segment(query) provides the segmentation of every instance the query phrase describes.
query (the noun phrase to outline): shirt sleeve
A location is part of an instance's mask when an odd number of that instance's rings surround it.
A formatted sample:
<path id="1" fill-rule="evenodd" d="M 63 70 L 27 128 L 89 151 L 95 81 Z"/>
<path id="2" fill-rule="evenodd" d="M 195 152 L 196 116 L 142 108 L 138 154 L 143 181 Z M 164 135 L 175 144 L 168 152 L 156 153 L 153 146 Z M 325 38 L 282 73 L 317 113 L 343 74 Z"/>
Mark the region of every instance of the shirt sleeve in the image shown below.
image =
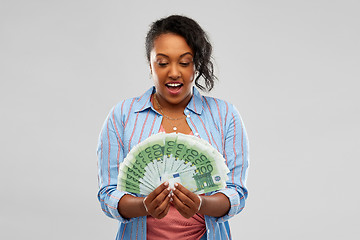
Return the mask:
<path id="1" fill-rule="evenodd" d="M 225 116 L 225 124 L 224 155 L 227 165 L 230 171 L 228 174 L 229 179 L 227 181 L 227 188 L 219 191 L 228 197 L 231 206 L 228 213 L 222 217 L 215 219 L 219 222 L 223 222 L 228 220 L 243 210 L 245 206 L 245 201 L 248 195 L 246 183 L 249 164 L 248 143 L 248 139 L 244 125 L 239 113 L 233 105 L 229 104 L 229 109 Z"/>
<path id="2" fill-rule="evenodd" d="M 110 112 L 106 120 L 105 121 L 101 132 L 99 138 L 97 150 L 98 162 L 98 182 L 99 186 L 98 197 L 102 210 L 108 217 L 114 218 L 122 222 L 128 222 L 132 220 L 123 218 L 119 213 L 117 208 L 119 200 L 126 194 L 130 194 L 130 193 L 117 190 L 118 171 L 120 162 L 122 162 L 124 155 L 124 145 L 122 141 L 122 132 L 121 130 L 122 126 L 120 116 L 116 112 L 117 107 L 114 107 Z"/>

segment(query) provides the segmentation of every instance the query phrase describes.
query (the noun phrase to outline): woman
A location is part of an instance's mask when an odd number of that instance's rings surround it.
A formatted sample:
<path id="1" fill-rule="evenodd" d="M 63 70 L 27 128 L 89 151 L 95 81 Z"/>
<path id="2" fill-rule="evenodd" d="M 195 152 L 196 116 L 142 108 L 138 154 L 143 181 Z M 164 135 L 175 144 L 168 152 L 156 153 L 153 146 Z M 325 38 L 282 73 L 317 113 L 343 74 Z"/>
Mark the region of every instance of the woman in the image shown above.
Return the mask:
<path id="1" fill-rule="evenodd" d="M 98 196 L 102 209 L 106 215 L 119 220 L 119 227 L 117 239 L 231 239 L 228 221 L 231 217 L 237 214 L 244 208 L 247 195 L 246 183 L 248 164 L 248 144 L 246 132 L 239 114 L 233 105 L 218 99 L 202 96 L 196 88 L 210 91 L 214 85 L 213 65 L 211 61 L 211 46 L 205 33 L 195 21 L 183 16 L 173 15 L 153 23 L 146 37 L 146 51 L 154 86 L 146 92 L 142 96 L 122 101 L 111 110 L 104 124 L 100 137 L 98 146 L 99 170 L 99 191 Z M 207 141 L 223 155 L 230 171 L 226 189 L 205 194 L 200 196 L 188 190 L 180 184 L 176 184 L 171 190 L 167 182 L 162 184 L 146 197 L 116 190 L 119 165 L 134 146 L 153 134 L 161 131 L 192 134 Z M 204 85 L 200 84 L 200 80 L 204 81 Z"/>

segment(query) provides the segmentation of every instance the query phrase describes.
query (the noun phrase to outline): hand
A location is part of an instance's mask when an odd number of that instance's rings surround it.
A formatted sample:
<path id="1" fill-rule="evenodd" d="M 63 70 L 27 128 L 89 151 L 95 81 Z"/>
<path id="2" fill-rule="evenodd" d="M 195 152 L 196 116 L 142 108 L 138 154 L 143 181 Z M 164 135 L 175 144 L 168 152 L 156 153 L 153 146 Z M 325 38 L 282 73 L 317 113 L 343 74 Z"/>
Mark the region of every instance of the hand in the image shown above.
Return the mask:
<path id="1" fill-rule="evenodd" d="M 174 206 L 178 211 L 181 215 L 188 219 L 189 218 L 191 217 L 200 210 L 201 204 L 202 201 L 198 195 L 190 191 L 180 184 L 179 183 L 175 183 L 175 187 L 173 190 L 173 201 L 172 201 Z"/>
<path id="2" fill-rule="evenodd" d="M 170 191 L 170 187 L 168 187 L 169 183 L 165 182 L 158 187 L 145 198 L 143 202 L 145 209 L 146 209 L 148 214 L 155 218 L 160 219 L 166 216 L 169 210 L 170 204 L 170 197 L 171 199 Z"/>

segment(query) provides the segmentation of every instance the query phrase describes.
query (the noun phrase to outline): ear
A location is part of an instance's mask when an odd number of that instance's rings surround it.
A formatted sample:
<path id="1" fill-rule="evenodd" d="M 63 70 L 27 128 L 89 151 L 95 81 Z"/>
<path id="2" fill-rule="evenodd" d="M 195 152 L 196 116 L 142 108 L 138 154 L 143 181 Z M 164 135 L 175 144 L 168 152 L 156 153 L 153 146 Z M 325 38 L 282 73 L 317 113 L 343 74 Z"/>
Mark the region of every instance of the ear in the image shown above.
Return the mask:
<path id="1" fill-rule="evenodd" d="M 150 74 L 152 75 L 152 70 L 151 63 L 149 63 Z"/>
<path id="2" fill-rule="evenodd" d="M 152 78 L 152 71 L 151 64 L 149 64 L 149 70 L 150 68 L 149 76 L 150 81 Z"/>

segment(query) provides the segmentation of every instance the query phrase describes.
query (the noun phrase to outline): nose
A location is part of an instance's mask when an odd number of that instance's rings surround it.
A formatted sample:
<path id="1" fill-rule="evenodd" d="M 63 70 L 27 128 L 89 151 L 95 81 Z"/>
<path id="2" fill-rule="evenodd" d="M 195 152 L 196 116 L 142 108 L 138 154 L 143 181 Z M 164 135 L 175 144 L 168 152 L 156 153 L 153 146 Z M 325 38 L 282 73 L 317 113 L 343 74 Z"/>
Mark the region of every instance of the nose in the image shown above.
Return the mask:
<path id="1" fill-rule="evenodd" d="M 173 80 L 175 80 L 181 77 L 181 73 L 177 65 L 175 64 L 171 64 L 168 75 L 170 79 L 171 78 Z"/>

